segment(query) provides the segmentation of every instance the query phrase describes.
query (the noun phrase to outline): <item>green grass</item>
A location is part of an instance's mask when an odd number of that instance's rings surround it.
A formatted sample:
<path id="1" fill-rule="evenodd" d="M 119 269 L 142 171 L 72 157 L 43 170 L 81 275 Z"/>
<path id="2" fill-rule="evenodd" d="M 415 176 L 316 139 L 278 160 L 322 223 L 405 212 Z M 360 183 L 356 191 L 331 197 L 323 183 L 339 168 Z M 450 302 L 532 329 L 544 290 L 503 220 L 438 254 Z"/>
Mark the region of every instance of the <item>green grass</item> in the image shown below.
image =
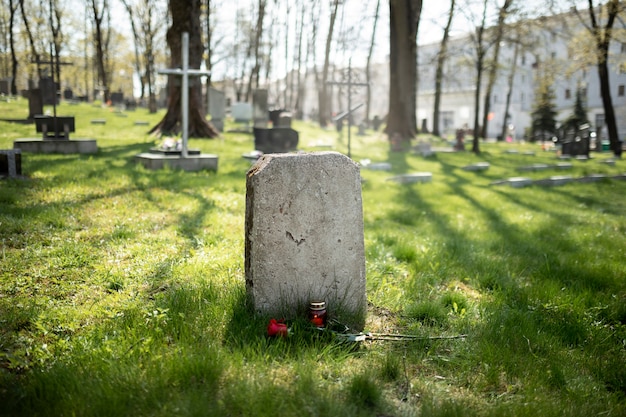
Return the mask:
<path id="1" fill-rule="evenodd" d="M 573 161 L 569 171 L 518 172 L 522 165 L 559 162 L 534 144 L 481 143 L 483 153 L 440 153 L 426 158 L 410 153 L 392 153 L 381 132 L 351 137 L 352 159 L 392 163 L 392 172 L 362 170 L 368 301 L 367 331 L 409 334 L 423 338 L 401 342 L 373 341 L 354 346 L 312 329 L 303 317 L 287 317 L 293 333 L 286 339 L 266 339 L 267 318 L 253 314 L 246 303 L 244 269 L 245 174 L 251 165 L 240 156 L 254 147 L 250 134 L 225 133 L 221 139 L 191 139 L 190 146 L 219 155 L 219 172 L 146 171 L 132 157 L 159 142 L 134 120 L 158 121 L 163 113 L 151 115 L 141 108 L 124 118 L 101 106 L 60 104 L 58 113 L 77 115 L 76 137 L 97 138 L 99 150 L 96 155 L 22 155 L 24 179 L 0 182 L 0 415 L 152 416 L 239 415 L 270 416 L 622 416 L 626 412 L 626 181 L 616 180 L 517 189 L 489 184 L 495 180 L 522 175 L 538 179 L 554 175 L 620 174 L 626 172 L 626 163 L 619 159 L 613 167 L 597 162 L 609 155 L 596 153 L 591 161 Z M 298 121 L 301 150 L 315 150 L 322 142 L 346 154 L 348 137 Z M 16 138 L 35 137 L 34 125 L 0 122 L 0 149 L 11 149 Z M 419 171 L 433 172 L 432 183 L 400 185 L 387 181 L 390 176 Z M 0 113 L 11 118 L 26 117 L 27 101 L 0 103 Z M 488 172 L 467 172 L 462 167 L 481 160 L 492 164 Z M 535 156 L 506 154 L 509 148 L 537 151 Z M 107 118 L 106 126 L 89 124 L 94 118 Z M 467 333 L 466 339 L 430 339 Z"/>

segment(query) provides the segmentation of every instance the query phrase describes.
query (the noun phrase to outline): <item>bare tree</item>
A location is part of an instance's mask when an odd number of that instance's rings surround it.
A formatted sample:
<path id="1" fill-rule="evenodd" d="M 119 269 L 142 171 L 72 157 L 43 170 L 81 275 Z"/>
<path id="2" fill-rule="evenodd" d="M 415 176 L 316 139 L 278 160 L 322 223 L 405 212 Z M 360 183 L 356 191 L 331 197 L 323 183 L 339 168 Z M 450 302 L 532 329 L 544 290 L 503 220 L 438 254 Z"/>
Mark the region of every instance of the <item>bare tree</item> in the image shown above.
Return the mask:
<path id="1" fill-rule="evenodd" d="M 24 4 L 24 0 L 19 0 L 20 9 L 31 49 L 32 59 L 36 64 L 37 74 L 40 79 L 42 75 L 41 58 L 40 54 L 37 49 L 33 32 L 30 26 L 29 18 L 25 10 Z"/>
<path id="2" fill-rule="evenodd" d="M 440 136 L 439 120 L 440 118 L 441 93 L 443 78 L 444 64 L 447 58 L 447 52 L 449 35 L 455 11 L 455 0 L 451 0 L 450 6 L 448 14 L 448 19 L 444 30 L 439 52 L 437 56 L 437 62 L 435 78 L 435 90 L 433 116 L 433 135 Z"/>
<path id="3" fill-rule="evenodd" d="M 167 41 L 170 51 L 170 67 L 175 68 L 180 67 L 182 60 L 181 41 L 182 33 L 189 32 L 189 67 L 194 68 L 199 68 L 202 61 L 203 46 L 201 36 L 200 13 L 201 0 L 191 0 L 185 1 L 169 0 L 169 10 L 173 21 L 167 32 Z M 188 133 L 190 137 L 217 137 L 220 133 L 206 120 L 203 108 L 203 98 L 201 88 L 198 88 L 199 78 L 190 79 L 189 88 L 189 129 Z M 151 129 L 150 133 L 176 134 L 181 130 L 181 88 L 170 76 L 169 87 L 168 106 L 166 114 L 158 124 Z"/>
<path id="4" fill-rule="evenodd" d="M 503 5 L 499 9 L 497 25 L 495 27 L 492 41 L 494 46 L 493 56 L 488 69 L 487 87 L 484 98 L 483 115 L 482 132 L 481 137 L 487 137 L 489 117 L 491 102 L 491 96 L 496 79 L 499 66 L 498 64 L 501 42 L 503 38 L 505 26 L 505 21 L 510 11 L 510 9 L 513 3 L 513 0 L 505 0 Z"/>
<path id="5" fill-rule="evenodd" d="M 62 11 L 57 0 L 49 0 L 49 22 L 52 38 L 52 44 L 54 48 L 53 55 L 54 53 L 54 61 L 56 64 L 54 67 L 55 74 L 54 75 L 57 81 L 61 81 L 60 64 L 59 66 L 62 43 L 63 42 L 61 30 Z"/>
<path id="6" fill-rule="evenodd" d="M 605 123 L 607 128 L 611 149 L 616 157 L 621 157 L 622 151 L 622 143 L 619 138 L 615 114 L 611 96 L 608 62 L 609 56 L 608 52 L 609 46 L 613 36 L 613 27 L 619 13 L 625 10 L 625 4 L 618 0 L 610 0 L 604 5 L 594 5 L 593 0 L 588 0 L 588 20 L 584 18 L 578 9 L 574 8 L 581 21 L 593 38 L 595 45 L 596 65 L 600 82 L 600 88 L 605 116 Z M 606 12 L 606 18 L 602 26 L 602 19 Z"/>
<path id="7" fill-rule="evenodd" d="M 487 47 L 485 43 L 486 19 L 488 7 L 488 3 L 487 0 L 483 0 L 483 6 L 480 25 L 476 28 L 476 32 L 472 37 L 475 49 L 476 57 L 475 56 L 476 83 L 474 99 L 474 119 L 473 134 L 472 151 L 478 155 L 480 152 L 480 147 L 479 143 L 481 132 L 479 123 L 480 105 L 480 101 L 482 81 L 485 60 L 487 52 Z"/>
<path id="8" fill-rule="evenodd" d="M 303 61 L 303 37 L 305 24 L 306 2 L 299 2 L 300 14 L 299 23 L 296 24 L 296 31 L 298 34 L 297 49 L 296 56 L 297 62 L 296 66 L 297 70 L 296 89 L 296 95 L 295 102 L 293 107 L 295 111 L 295 117 L 302 120 L 302 111 L 303 93 L 302 78 L 301 74 Z"/>
<path id="9" fill-rule="evenodd" d="M 110 85 L 109 75 L 107 70 L 108 50 L 108 45 L 110 33 L 110 28 L 106 24 L 105 18 L 109 12 L 109 5 L 108 0 L 102 0 L 102 4 L 97 0 L 91 0 L 92 11 L 92 15 L 94 26 L 94 40 L 96 51 L 96 59 L 97 77 L 104 94 L 103 101 L 108 103 L 110 95 Z"/>
<path id="10" fill-rule="evenodd" d="M 9 0 L 9 39 L 11 54 L 11 72 L 12 78 L 11 82 L 10 89 L 12 96 L 17 94 L 16 80 L 18 69 L 19 64 L 16 53 L 15 47 L 14 30 L 15 18 L 17 10 L 18 5 L 17 0 Z"/>
<path id="11" fill-rule="evenodd" d="M 248 85 L 246 95 L 246 102 L 250 99 L 253 88 L 258 88 L 259 86 L 261 63 L 260 49 L 263 32 L 263 25 L 265 14 L 266 4 L 266 0 L 258 0 L 257 19 L 255 29 L 254 50 L 253 48 L 254 60 L 254 64 L 249 76 Z"/>
<path id="12" fill-rule="evenodd" d="M 134 43 L 135 67 L 135 71 L 140 74 L 141 92 L 141 98 L 145 98 L 145 93 L 146 87 L 148 94 L 148 106 L 150 113 L 155 113 L 157 109 L 154 88 L 155 66 L 155 55 L 154 46 L 159 27 L 156 21 L 159 10 L 157 1 L 153 0 L 141 0 L 132 4 L 127 0 L 121 0 L 129 16 Z"/>
<path id="13" fill-rule="evenodd" d="M 417 85 L 417 37 L 422 7 L 422 0 L 390 0 L 390 72 L 389 111 L 387 117 L 387 125 L 385 130 L 392 144 L 392 148 L 400 149 L 405 147 L 417 133 L 416 107 Z"/>
<path id="14" fill-rule="evenodd" d="M 366 88 L 366 107 L 365 116 L 369 124 L 370 119 L 371 109 L 371 62 L 375 45 L 377 22 L 378 22 L 380 6 L 380 0 L 376 0 L 375 14 L 374 12 L 371 38 L 368 53 L 365 70 L 367 87 Z"/>
<path id="15" fill-rule="evenodd" d="M 506 134 L 508 129 L 509 119 L 510 118 L 509 111 L 513 89 L 514 80 L 516 72 L 517 67 L 517 63 L 519 52 L 521 46 L 519 42 L 515 42 L 514 47 L 514 52 L 513 56 L 510 70 L 507 83 L 508 87 L 507 92 L 505 106 L 505 110 L 503 116 L 502 127 L 500 136 L 502 139 L 506 139 Z"/>
<path id="16" fill-rule="evenodd" d="M 319 112 L 318 117 L 320 126 L 325 127 L 329 121 L 329 106 L 328 81 L 329 65 L 331 48 L 333 33 L 337 15 L 341 1 L 339 0 L 332 0 L 329 28 L 326 39 L 325 50 L 325 55 L 321 79 L 320 81 L 321 85 L 318 85 L 319 90 Z"/>

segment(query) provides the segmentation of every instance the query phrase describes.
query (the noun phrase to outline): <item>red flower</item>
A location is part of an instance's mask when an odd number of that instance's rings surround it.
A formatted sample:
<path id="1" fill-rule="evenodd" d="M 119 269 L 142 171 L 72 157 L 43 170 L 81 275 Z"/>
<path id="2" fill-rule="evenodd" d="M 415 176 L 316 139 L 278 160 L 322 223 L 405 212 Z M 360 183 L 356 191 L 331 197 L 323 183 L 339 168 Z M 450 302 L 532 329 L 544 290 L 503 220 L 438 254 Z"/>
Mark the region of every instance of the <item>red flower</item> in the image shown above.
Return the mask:
<path id="1" fill-rule="evenodd" d="M 288 330 L 287 325 L 274 319 L 271 319 L 269 323 L 267 328 L 267 332 L 268 336 L 273 337 L 279 335 L 277 336 L 286 337 L 288 334 Z"/>

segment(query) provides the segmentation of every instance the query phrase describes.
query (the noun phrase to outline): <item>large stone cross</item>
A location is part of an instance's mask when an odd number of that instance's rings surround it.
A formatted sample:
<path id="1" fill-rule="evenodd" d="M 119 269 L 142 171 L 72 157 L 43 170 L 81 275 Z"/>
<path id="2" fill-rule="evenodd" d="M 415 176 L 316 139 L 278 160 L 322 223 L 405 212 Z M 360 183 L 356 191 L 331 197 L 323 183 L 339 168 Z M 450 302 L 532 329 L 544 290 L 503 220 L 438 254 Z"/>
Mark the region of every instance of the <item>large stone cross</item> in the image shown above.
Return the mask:
<path id="1" fill-rule="evenodd" d="M 181 157 L 187 158 L 188 154 L 188 150 L 187 146 L 188 138 L 189 98 L 189 76 L 206 76 L 210 75 L 210 71 L 189 68 L 189 32 L 182 32 L 182 68 L 166 69 L 157 71 L 160 74 L 164 74 L 182 77 L 181 96 L 182 137 L 182 146 Z"/>

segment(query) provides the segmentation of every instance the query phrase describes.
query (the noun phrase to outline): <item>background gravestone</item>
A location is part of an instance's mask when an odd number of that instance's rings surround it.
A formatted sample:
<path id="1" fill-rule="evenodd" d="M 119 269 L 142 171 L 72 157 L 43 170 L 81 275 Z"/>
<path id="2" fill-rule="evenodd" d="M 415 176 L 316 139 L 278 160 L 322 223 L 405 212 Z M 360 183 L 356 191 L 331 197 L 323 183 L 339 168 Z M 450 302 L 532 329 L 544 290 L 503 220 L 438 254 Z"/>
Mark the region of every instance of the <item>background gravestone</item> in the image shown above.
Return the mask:
<path id="1" fill-rule="evenodd" d="M 304 310 L 313 299 L 326 301 L 329 315 L 354 328 L 363 329 L 366 310 L 366 288 L 361 185 L 358 165 L 344 155 L 334 152 L 274 154 L 262 156 L 247 174 L 245 245 L 245 267 L 247 292 L 257 312 L 276 315 L 280 317 L 290 317 Z"/>
<path id="2" fill-rule="evenodd" d="M 223 132 L 224 128 L 225 109 L 226 105 L 225 93 L 216 89 L 209 87 L 208 98 L 208 111 L 211 116 L 211 122 L 218 131 Z"/>
<path id="3" fill-rule="evenodd" d="M 252 113 L 253 115 L 252 107 L 249 103 L 243 102 L 234 103 L 231 107 L 231 113 L 233 118 L 236 123 L 249 123 L 252 119 Z"/>
<path id="4" fill-rule="evenodd" d="M 43 105 L 59 105 L 59 99 L 57 93 L 59 89 L 59 85 L 58 82 L 54 82 L 52 78 L 48 77 L 42 77 L 39 82 L 39 86 L 43 102 Z"/>
<path id="5" fill-rule="evenodd" d="M 268 97 L 268 91 L 265 89 L 258 89 L 253 91 L 253 113 L 254 127 L 259 127 L 263 128 L 267 127 L 269 120 Z"/>
<path id="6" fill-rule="evenodd" d="M 5 79 L 0 79 L 0 94 L 6 95 L 10 95 L 10 83 L 11 79 L 9 78 L 3 78 Z"/>

